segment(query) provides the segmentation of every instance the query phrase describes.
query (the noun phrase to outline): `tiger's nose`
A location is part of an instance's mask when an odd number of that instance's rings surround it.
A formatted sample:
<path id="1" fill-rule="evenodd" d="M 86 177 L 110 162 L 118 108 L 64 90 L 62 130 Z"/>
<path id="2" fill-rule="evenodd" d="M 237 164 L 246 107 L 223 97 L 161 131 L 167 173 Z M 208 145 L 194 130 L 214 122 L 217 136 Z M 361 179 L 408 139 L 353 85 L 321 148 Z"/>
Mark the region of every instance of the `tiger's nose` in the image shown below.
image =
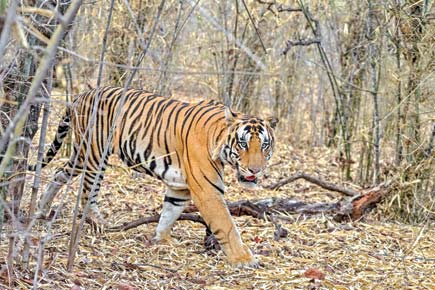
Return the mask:
<path id="1" fill-rule="evenodd" d="M 255 168 L 249 168 L 249 170 L 252 174 L 256 174 L 260 172 L 261 170 L 261 168 L 257 168 L 253 167 Z"/>

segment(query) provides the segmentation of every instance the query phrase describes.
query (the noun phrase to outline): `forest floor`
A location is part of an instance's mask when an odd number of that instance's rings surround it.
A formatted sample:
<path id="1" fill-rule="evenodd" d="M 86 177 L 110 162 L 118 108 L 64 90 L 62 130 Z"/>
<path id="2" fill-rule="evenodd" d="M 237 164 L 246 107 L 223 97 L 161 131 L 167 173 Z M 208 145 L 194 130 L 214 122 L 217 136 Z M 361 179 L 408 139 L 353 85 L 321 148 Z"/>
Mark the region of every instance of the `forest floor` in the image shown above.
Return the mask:
<path id="1" fill-rule="evenodd" d="M 336 223 L 331 216 L 324 215 L 316 216 L 290 215 L 279 222 L 290 232 L 286 238 L 274 240 L 274 223 L 245 216 L 235 218 L 243 239 L 253 251 L 261 265 L 256 269 L 231 267 L 221 251 L 206 252 L 203 243 L 205 230 L 202 224 L 184 221 L 176 222 L 171 242 L 156 245 L 151 242 L 156 224 L 143 225 L 124 232 L 108 232 L 94 235 L 89 225 L 85 225 L 73 271 L 68 273 L 66 266 L 72 216 L 78 182 L 74 182 L 71 192 L 66 193 L 64 209 L 52 228 L 50 241 L 45 245 L 45 257 L 38 285 L 42 289 L 273 289 L 435 289 L 435 231 L 432 226 L 423 228 L 380 219 L 375 210 L 358 222 Z M 154 215 L 160 211 L 164 190 L 161 183 L 149 177 L 136 175 L 122 167 L 118 160 L 111 159 L 112 166 L 107 170 L 100 195 L 100 206 L 110 225 L 118 225 L 141 217 Z M 307 151 L 289 146 L 280 140 L 268 174 L 263 182 L 267 184 L 278 180 L 299 170 L 325 177 L 329 181 L 340 183 L 339 169 L 331 150 L 324 148 L 315 148 Z M 264 190 L 246 191 L 237 184 L 232 171 L 228 170 L 226 179 L 227 187 L 226 198 L 231 201 L 266 198 L 271 196 L 293 198 L 309 202 L 336 201 L 343 198 L 339 193 L 328 192 L 302 180 L 291 183 L 275 191 Z M 0 288 L 28 289 L 31 285 L 33 275 L 16 267 L 17 285 L 6 284 L 7 272 L 0 275 Z M 42 222 L 35 227 L 33 240 L 36 248 L 39 239 L 48 232 Z M 43 172 L 47 180 L 55 167 L 64 161 L 59 159 Z M 0 257 L 6 257 L 8 243 L 0 243 Z M 312 279 L 316 276 L 323 279 Z"/>

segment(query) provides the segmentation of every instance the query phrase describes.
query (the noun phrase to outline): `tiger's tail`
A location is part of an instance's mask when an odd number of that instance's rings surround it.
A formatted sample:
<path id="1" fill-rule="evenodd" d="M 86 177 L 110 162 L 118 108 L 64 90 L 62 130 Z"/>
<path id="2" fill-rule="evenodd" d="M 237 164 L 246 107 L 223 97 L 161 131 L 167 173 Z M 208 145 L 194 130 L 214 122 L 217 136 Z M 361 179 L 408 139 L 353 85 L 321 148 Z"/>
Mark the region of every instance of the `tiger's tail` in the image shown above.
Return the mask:
<path id="1" fill-rule="evenodd" d="M 54 140 L 51 144 L 49 149 L 45 155 L 42 162 L 42 168 L 44 168 L 48 163 L 52 161 L 52 160 L 58 152 L 61 147 L 66 136 L 70 129 L 70 125 L 71 117 L 70 109 L 67 109 L 66 113 L 63 115 L 62 119 L 59 124 L 57 130 Z M 32 164 L 34 165 L 28 165 L 28 170 L 31 171 L 36 171 L 36 164 Z"/>

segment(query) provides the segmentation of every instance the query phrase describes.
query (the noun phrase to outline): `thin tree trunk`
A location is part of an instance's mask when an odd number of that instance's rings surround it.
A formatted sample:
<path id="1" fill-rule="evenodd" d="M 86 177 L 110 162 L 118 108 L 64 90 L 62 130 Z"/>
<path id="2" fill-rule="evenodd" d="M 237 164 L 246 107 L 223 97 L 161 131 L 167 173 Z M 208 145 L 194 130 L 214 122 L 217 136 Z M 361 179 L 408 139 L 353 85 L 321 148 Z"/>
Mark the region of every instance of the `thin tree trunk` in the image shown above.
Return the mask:
<path id="1" fill-rule="evenodd" d="M 396 136 L 395 145 L 395 163 L 397 167 L 403 159 L 403 146 L 402 135 L 403 133 L 401 124 L 402 116 L 401 104 L 402 100 L 402 95 L 401 66 L 401 53 L 402 55 L 400 32 L 400 14 L 399 16 L 400 10 L 400 1 L 396 0 L 396 18 L 394 38 L 393 42 L 396 47 L 396 55 L 395 53 L 396 61 L 396 69 L 398 77 L 397 89 L 396 96 L 398 109 L 397 110 Z"/>
<path id="2" fill-rule="evenodd" d="M 79 147 L 86 146 L 83 164 L 83 172 L 87 169 L 90 152 L 91 150 L 90 145 L 94 133 L 93 130 L 101 97 L 98 91 L 100 87 L 102 79 L 104 67 L 104 62 L 106 54 L 108 35 L 112 19 L 114 6 L 114 0 L 111 0 L 110 7 L 107 17 L 105 29 L 101 47 L 100 62 L 98 68 L 98 76 L 96 88 L 97 94 L 96 92 L 97 97 L 93 105 L 91 112 L 90 120 L 84 133 L 83 134 L 83 140 L 87 139 L 86 145 L 82 142 Z M 70 235 L 67 265 L 67 269 L 71 271 L 73 267 L 76 252 L 80 238 L 82 227 L 81 220 L 78 220 L 78 211 L 83 192 L 85 174 L 81 175 L 80 183 L 73 215 L 73 221 Z M 90 198 L 88 198 L 88 202 L 83 210 L 83 219 L 85 219 L 89 205 Z M 93 193 L 94 185 L 92 185 L 92 190 L 87 194 L 91 197 Z M 99 174 L 97 174 L 95 181 L 99 180 Z M 102 156 L 103 161 L 107 156 Z M 109 140 L 106 145 L 107 148 L 110 141 Z M 97 172 L 101 171 L 100 167 Z"/>
<path id="3" fill-rule="evenodd" d="M 379 113 L 378 86 L 378 71 L 379 69 L 377 56 L 379 55 L 379 48 L 376 47 L 375 40 L 375 17 L 376 11 L 373 2 L 370 0 L 368 2 L 367 36 L 368 41 L 369 39 L 368 50 L 368 55 L 370 64 L 369 69 L 371 88 L 371 93 L 373 100 L 373 128 L 374 132 L 373 137 L 374 161 L 373 168 L 373 183 L 376 184 L 379 182 L 380 166 L 380 130 Z"/>
<path id="4" fill-rule="evenodd" d="M 174 48 L 179 34 L 182 28 L 182 26 L 180 22 L 182 14 L 183 8 L 183 2 L 180 1 L 178 8 L 173 35 L 171 41 L 166 50 L 164 57 L 163 64 L 160 69 L 161 71 L 159 78 L 157 82 L 157 86 L 156 91 L 161 95 L 167 95 L 169 79 L 168 76 L 168 69 L 172 59 L 173 53 Z M 195 8 L 192 8 L 192 12 L 193 10 Z"/>
<path id="5" fill-rule="evenodd" d="M 47 82 L 47 87 L 43 96 L 46 101 L 44 102 L 43 107 L 44 105 L 43 114 L 38 148 L 36 168 L 34 180 L 33 182 L 28 214 L 27 221 L 27 226 L 28 228 L 36 209 L 38 191 L 40 186 L 42 163 L 41 163 L 43 159 L 46 140 L 46 136 L 48 125 L 48 119 L 50 112 L 50 98 L 52 86 L 53 69 L 51 72 Z M 26 239 L 22 255 L 23 259 L 23 264 L 26 269 L 28 266 L 29 258 L 30 240 Z"/>
<path id="6" fill-rule="evenodd" d="M 67 104 L 72 101 L 73 89 L 73 81 L 71 63 L 71 59 L 68 55 L 64 50 L 63 55 L 63 68 L 64 76 L 66 84 L 65 89 L 65 100 Z M 69 131 L 66 137 L 64 142 L 65 146 L 65 156 L 70 156 L 72 152 L 72 132 Z"/>
<path id="7" fill-rule="evenodd" d="M 419 66 L 420 66 L 421 54 L 419 46 L 424 30 L 424 25 L 428 22 L 424 19 L 427 2 L 416 0 L 408 0 L 406 3 L 406 17 L 406 21 L 401 21 L 400 29 L 402 33 L 404 41 L 402 52 L 409 66 L 409 74 L 406 91 L 406 102 L 403 111 L 401 124 L 402 132 L 405 132 L 405 128 L 410 141 L 406 142 L 404 150 L 409 162 L 416 162 L 415 154 L 411 154 L 420 146 L 420 122 L 419 109 L 420 95 L 419 84 L 421 80 L 422 72 Z M 412 103 L 414 103 L 414 111 L 410 108 Z M 411 101 L 413 95 L 415 101 Z"/>

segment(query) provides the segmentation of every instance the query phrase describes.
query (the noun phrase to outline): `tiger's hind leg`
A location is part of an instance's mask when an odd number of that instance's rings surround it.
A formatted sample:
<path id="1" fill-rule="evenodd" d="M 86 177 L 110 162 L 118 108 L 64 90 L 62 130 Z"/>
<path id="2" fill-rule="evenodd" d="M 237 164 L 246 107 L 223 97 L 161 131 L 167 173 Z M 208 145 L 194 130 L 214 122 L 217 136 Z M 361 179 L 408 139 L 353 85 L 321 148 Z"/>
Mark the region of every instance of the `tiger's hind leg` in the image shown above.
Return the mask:
<path id="1" fill-rule="evenodd" d="M 169 239 L 172 227 L 183 211 L 187 206 L 191 199 L 189 190 L 174 190 L 168 187 L 165 196 L 163 206 L 158 225 L 156 229 L 156 234 L 153 240 L 157 242 Z"/>
<path id="2" fill-rule="evenodd" d="M 52 180 L 44 194 L 41 197 L 38 203 L 38 210 L 36 213 L 36 217 L 47 217 L 51 208 L 53 200 L 63 185 L 73 178 L 79 174 L 77 168 L 80 168 L 79 164 L 73 167 L 70 160 L 65 167 L 57 170 Z"/>
<path id="3" fill-rule="evenodd" d="M 87 216 L 90 220 L 92 225 L 96 226 L 97 230 L 102 230 L 107 223 L 107 222 L 102 215 L 99 209 L 98 202 L 98 195 L 100 191 L 101 182 L 102 182 L 105 170 L 107 169 L 108 158 L 104 159 L 100 172 L 98 166 L 100 160 L 92 155 L 89 159 L 89 164 L 85 172 L 83 188 L 83 193 L 81 197 L 82 210 L 85 210 L 86 206 L 88 206 Z"/>

